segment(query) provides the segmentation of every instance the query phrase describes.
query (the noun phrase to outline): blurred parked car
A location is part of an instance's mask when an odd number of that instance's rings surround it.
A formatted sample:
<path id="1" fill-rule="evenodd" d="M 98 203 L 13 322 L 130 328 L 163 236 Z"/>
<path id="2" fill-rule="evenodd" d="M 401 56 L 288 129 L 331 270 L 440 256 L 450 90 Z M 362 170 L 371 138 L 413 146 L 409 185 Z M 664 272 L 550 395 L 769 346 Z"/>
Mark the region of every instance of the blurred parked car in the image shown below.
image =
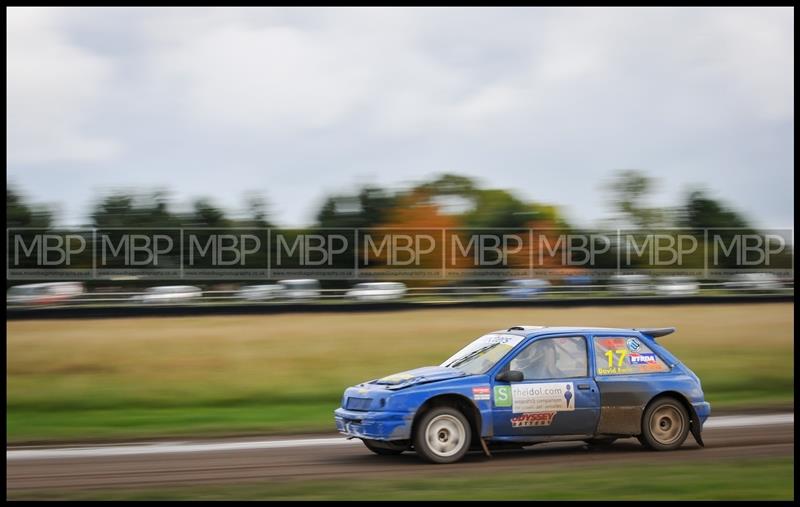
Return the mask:
<path id="1" fill-rule="evenodd" d="M 65 301 L 84 293 L 84 285 L 80 282 L 52 282 L 50 283 L 45 283 L 18 285 L 10 288 L 7 293 L 7 305 L 38 305 L 53 304 Z"/>
<path id="2" fill-rule="evenodd" d="M 587 274 L 583 274 L 579 275 L 569 275 L 562 278 L 566 286 L 582 286 L 591 285 L 593 281 L 592 276 Z"/>
<path id="3" fill-rule="evenodd" d="M 159 286 L 147 288 L 144 294 L 132 297 L 135 301 L 143 303 L 170 303 L 189 302 L 202 296 L 202 290 L 194 286 Z"/>
<path id="4" fill-rule="evenodd" d="M 683 276 L 671 276 L 660 278 L 657 282 L 655 288 L 656 293 L 660 295 L 670 296 L 693 295 L 697 294 L 699 291 L 699 285 L 694 278 Z"/>
<path id="5" fill-rule="evenodd" d="M 284 280 L 279 282 L 279 284 L 282 288 L 282 296 L 288 299 L 303 300 L 318 299 L 321 294 L 319 281 L 314 279 L 298 279 L 294 280 Z"/>
<path id="6" fill-rule="evenodd" d="M 236 297 L 253 301 L 274 299 L 281 296 L 283 289 L 282 285 L 274 284 L 267 284 L 263 285 L 254 285 L 244 286 L 239 289 L 236 294 Z"/>
<path id="7" fill-rule="evenodd" d="M 609 280 L 609 285 L 608 289 L 613 292 L 626 295 L 637 295 L 649 293 L 652 289 L 651 280 L 650 276 L 639 274 L 620 274 L 612 276 Z"/>
<path id="8" fill-rule="evenodd" d="M 362 283 L 358 284 L 352 289 L 346 293 L 346 297 L 355 299 L 359 301 L 375 301 L 401 299 L 406 294 L 407 289 L 405 284 L 398 282 L 377 282 L 373 283 Z"/>
<path id="9" fill-rule="evenodd" d="M 514 299 L 525 299 L 538 296 L 543 293 L 546 289 L 550 287 L 550 283 L 546 280 L 540 279 L 516 279 L 514 280 L 510 280 L 505 283 L 505 287 L 502 292 L 504 296 Z"/>
<path id="10" fill-rule="evenodd" d="M 726 289 L 739 290 L 751 290 L 749 291 L 759 290 L 768 291 L 781 289 L 782 285 L 778 277 L 771 273 L 741 273 L 735 275 L 728 281 L 723 284 Z"/>

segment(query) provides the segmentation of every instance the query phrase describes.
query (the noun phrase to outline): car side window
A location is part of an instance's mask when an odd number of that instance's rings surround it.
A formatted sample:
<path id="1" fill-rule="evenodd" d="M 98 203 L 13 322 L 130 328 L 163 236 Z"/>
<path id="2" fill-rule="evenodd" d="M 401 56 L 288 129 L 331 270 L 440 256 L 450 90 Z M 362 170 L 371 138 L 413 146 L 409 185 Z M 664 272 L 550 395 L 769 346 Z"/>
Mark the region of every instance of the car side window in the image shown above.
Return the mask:
<path id="1" fill-rule="evenodd" d="M 539 380 L 583 377 L 588 375 L 588 359 L 586 341 L 582 336 L 545 338 L 534 341 L 518 353 L 510 363 L 510 369 L 522 372 L 525 380 Z"/>
<path id="2" fill-rule="evenodd" d="M 594 336 L 595 362 L 597 375 L 616 375 L 666 372 L 671 370 L 664 361 L 639 339 L 635 337 L 630 337 Z"/>

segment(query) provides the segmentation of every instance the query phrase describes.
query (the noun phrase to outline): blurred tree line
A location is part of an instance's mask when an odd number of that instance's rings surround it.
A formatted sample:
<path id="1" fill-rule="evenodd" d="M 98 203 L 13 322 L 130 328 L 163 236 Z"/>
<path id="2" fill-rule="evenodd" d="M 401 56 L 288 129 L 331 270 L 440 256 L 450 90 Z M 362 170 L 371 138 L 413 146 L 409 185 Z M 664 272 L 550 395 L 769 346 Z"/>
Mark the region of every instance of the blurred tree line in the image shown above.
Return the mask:
<path id="1" fill-rule="evenodd" d="M 569 224 L 556 205 L 526 201 L 506 190 L 484 187 L 471 178 L 453 174 L 444 174 L 406 189 L 393 190 L 374 185 L 366 185 L 349 194 L 332 195 L 325 198 L 316 215 L 316 222 L 309 227 L 287 231 L 287 237 L 333 228 L 462 228 L 465 236 L 471 228 L 483 232 L 495 230 L 498 236 L 507 231 L 541 230 L 554 236 L 561 233 L 582 234 L 594 231 Z M 672 208 L 652 204 L 656 181 L 639 170 L 618 171 L 602 188 L 610 201 L 613 218 L 596 229 L 607 231 L 632 228 L 645 231 L 672 227 L 688 229 L 702 242 L 703 228 L 734 228 L 757 232 L 742 215 L 702 190 L 691 190 L 682 202 Z M 195 199 L 187 210 L 174 210 L 172 200 L 167 192 L 158 190 L 150 192 L 115 191 L 98 198 L 92 209 L 87 226 L 98 228 L 209 228 L 212 235 L 215 229 L 280 227 L 269 220 L 266 202 L 259 194 L 247 194 L 243 207 L 235 217 L 208 198 Z M 25 227 L 48 228 L 54 225 L 54 212 L 46 206 L 28 203 L 20 193 L 10 186 L 7 190 L 7 227 Z M 541 246 L 527 243 L 513 255 L 509 263 L 513 267 L 524 267 Z M 595 267 L 614 268 L 616 264 L 616 251 L 600 256 Z M 347 251 L 330 267 L 348 269 L 356 252 Z M 703 266 L 701 247 L 689 261 L 687 267 Z M 276 245 L 272 244 L 270 255 L 274 254 Z"/>
<path id="2" fill-rule="evenodd" d="M 364 186 L 352 194 L 328 196 L 316 214 L 316 223 L 311 227 L 340 228 L 367 228 L 397 221 L 397 217 L 412 206 L 428 204 L 439 214 L 454 216 L 458 227 L 475 228 L 527 228 L 533 222 L 546 223 L 553 227 L 572 229 L 555 205 L 524 201 L 507 190 L 480 187 L 471 178 L 450 174 L 445 174 L 406 190 L 393 191 L 373 185 Z M 194 200 L 189 211 L 178 212 L 171 208 L 172 202 L 167 191 L 158 190 L 150 192 L 115 191 L 99 198 L 91 210 L 88 227 L 280 227 L 268 220 L 266 201 L 259 194 L 246 196 L 243 217 L 234 218 L 207 197 Z M 626 227 L 645 229 L 667 227 L 700 228 L 752 228 L 743 216 L 701 190 L 690 191 L 684 201 L 672 209 L 649 205 L 655 185 L 653 179 L 638 170 L 619 171 L 604 187 L 617 218 L 607 228 Z M 53 211 L 44 205 L 28 203 L 22 194 L 9 185 L 7 189 L 7 227 L 50 227 L 54 223 Z M 455 212 L 449 211 L 451 200 L 461 201 L 462 207 Z M 435 219 L 431 217 L 431 228 Z"/>

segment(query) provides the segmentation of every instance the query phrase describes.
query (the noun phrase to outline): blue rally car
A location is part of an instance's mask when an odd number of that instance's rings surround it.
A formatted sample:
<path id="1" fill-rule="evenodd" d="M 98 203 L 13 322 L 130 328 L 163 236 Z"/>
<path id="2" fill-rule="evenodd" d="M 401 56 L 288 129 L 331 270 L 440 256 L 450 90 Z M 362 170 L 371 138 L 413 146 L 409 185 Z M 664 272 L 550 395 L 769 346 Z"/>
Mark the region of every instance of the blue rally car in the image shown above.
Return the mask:
<path id="1" fill-rule="evenodd" d="M 579 440 L 592 445 L 607 445 L 619 438 L 636 436 L 644 446 L 658 451 L 680 448 L 690 432 L 701 447 L 702 427 L 711 412 L 697 376 L 655 340 L 673 332 L 675 328 L 639 329 L 515 326 L 480 337 L 438 366 L 423 367 L 359 384 L 345 390 L 341 407 L 334 412 L 337 429 L 349 437 L 362 439 L 368 449 L 378 454 L 398 454 L 411 449 L 431 463 L 457 462 L 470 448 L 490 453 L 489 448 L 521 447 L 547 441 Z"/>

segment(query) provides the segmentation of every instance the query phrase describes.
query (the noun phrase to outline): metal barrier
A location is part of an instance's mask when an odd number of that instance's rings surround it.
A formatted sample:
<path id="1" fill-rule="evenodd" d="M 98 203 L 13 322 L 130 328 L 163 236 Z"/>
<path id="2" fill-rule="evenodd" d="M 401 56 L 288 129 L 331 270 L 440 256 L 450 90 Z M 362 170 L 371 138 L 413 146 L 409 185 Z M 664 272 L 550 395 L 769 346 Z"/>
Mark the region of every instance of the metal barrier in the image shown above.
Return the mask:
<path id="1" fill-rule="evenodd" d="M 697 291 L 688 294 L 666 293 L 653 286 L 625 290 L 614 284 L 602 284 L 563 286 L 556 285 L 539 289 L 526 297 L 513 297 L 505 293 L 510 287 L 503 286 L 409 287 L 403 296 L 381 301 L 358 301 L 347 296 L 348 289 L 317 289 L 318 297 L 301 298 L 245 299 L 237 290 L 215 290 L 203 291 L 201 296 L 177 301 L 143 301 L 135 299 L 149 293 L 145 292 L 93 292 L 56 303 L 44 305 L 7 305 L 7 318 L 23 318 L 53 314 L 81 314 L 84 309 L 87 314 L 116 309 L 130 315 L 159 313 L 158 309 L 172 309 L 179 311 L 194 309 L 189 313 L 216 313 L 250 308 L 262 311 L 272 307 L 279 311 L 294 310 L 306 311 L 316 306 L 321 311 L 352 311 L 361 308 L 376 309 L 380 306 L 409 308 L 424 305 L 467 305 L 512 306 L 520 304 L 536 304 L 559 305 L 641 303 L 645 301 L 682 302 L 701 302 L 741 300 L 761 301 L 771 298 L 784 301 L 794 300 L 794 280 L 785 280 L 780 288 L 764 288 L 757 282 L 750 283 L 742 282 L 740 287 L 732 287 L 724 282 L 699 282 Z"/>

